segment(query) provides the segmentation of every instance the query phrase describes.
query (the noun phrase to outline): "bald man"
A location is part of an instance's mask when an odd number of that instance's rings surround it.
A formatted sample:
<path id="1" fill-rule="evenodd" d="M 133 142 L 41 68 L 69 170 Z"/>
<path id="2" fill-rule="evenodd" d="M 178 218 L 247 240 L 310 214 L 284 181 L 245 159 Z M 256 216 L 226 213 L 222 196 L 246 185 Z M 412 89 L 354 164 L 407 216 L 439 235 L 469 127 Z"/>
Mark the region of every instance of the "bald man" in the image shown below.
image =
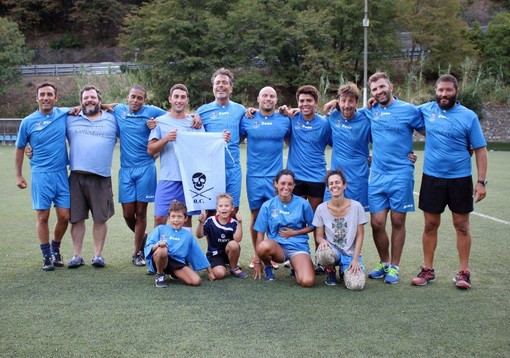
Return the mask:
<path id="1" fill-rule="evenodd" d="M 273 185 L 273 180 L 278 172 L 283 169 L 283 151 L 285 139 L 289 137 L 291 131 L 289 118 L 280 114 L 275 111 L 276 105 L 278 100 L 276 91 L 271 87 L 265 87 L 260 90 L 257 100 L 259 104 L 259 110 L 255 112 L 253 118 L 244 117 L 241 122 L 241 140 L 247 139 L 247 166 L 246 183 L 248 200 L 251 213 L 251 218 L 250 229 L 252 242 L 255 246 L 256 237 L 256 233 L 253 229 L 253 225 L 256 219 L 261 206 L 266 201 L 274 197 L 275 193 L 275 189 Z"/>

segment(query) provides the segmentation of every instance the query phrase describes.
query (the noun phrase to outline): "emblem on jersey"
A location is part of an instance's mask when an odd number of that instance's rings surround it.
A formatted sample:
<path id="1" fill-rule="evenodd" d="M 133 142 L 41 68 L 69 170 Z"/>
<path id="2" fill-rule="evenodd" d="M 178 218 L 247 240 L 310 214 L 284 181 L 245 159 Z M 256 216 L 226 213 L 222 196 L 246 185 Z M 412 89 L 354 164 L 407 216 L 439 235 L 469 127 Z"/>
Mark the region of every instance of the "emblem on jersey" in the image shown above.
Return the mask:
<path id="1" fill-rule="evenodd" d="M 218 112 L 213 112 L 212 114 L 211 112 L 211 117 L 209 117 L 213 120 L 216 120 L 218 117 Z"/>
<path id="2" fill-rule="evenodd" d="M 256 120 L 254 121 L 253 122 L 253 128 L 259 128 L 260 126 L 260 122 Z"/>
<path id="3" fill-rule="evenodd" d="M 271 217 L 275 218 L 278 217 L 279 211 L 279 209 L 272 209 L 270 213 Z"/>
<path id="4" fill-rule="evenodd" d="M 437 115 L 436 113 L 432 113 L 429 118 L 430 123 L 431 122 L 433 122 L 437 119 Z"/>
<path id="5" fill-rule="evenodd" d="M 190 191 L 194 194 L 192 198 L 198 198 L 196 197 L 204 198 L 210 200 L 211 200 L 211 197 L 209 197 L 203 194 L 205 193 L 213 189 L 214 189 L 214 187 L 206 188 L 208 189 L 205 188 L 207 181 L 207 179 L 206 175 L 200 172 L 197 172 L 192 175 L 192 180 L 193 186 L 196 191 L 190 189 Z M 194 199 L 197 200 L 202 200 L 200 199 Z"/>

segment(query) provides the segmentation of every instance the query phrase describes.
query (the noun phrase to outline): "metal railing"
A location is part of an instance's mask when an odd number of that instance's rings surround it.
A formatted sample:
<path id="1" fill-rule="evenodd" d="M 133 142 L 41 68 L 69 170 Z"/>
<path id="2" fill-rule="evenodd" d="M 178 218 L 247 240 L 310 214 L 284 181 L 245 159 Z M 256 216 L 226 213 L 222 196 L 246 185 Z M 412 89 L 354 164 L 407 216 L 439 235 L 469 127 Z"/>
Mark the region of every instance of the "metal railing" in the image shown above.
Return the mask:
<path id="1" fill-rule="evenodd" d="M 80 75 L 114 74 L 120 74 L 127 70 L 139 69 L 143 67 L 142 64 L 129 62 L 103 62 L 99 63 L 64 64 L 50 64 L 32 65 L 20 66 L 20 71 L 22 76 L 57 76 Z"/>

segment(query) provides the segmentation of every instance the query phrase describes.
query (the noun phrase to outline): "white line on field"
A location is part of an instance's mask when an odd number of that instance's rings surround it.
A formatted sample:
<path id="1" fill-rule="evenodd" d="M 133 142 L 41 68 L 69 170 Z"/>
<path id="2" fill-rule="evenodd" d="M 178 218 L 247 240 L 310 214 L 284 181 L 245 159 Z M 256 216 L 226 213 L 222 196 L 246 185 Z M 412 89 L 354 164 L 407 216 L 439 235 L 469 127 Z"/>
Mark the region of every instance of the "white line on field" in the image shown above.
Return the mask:
<path id="1" fill-rule="evenodd" d="M 507 225 L 510 225 L 510 222 L 508 221 L 497 218 L 474 211 L 470 214 L 474 215 L 500 223 Z M 414 192 L 413 191 L 414 195 L 419 196 L 419 194 L 418 192 Z M 285 155 L 284 157 L 286 159 L 287 159 Z"/>

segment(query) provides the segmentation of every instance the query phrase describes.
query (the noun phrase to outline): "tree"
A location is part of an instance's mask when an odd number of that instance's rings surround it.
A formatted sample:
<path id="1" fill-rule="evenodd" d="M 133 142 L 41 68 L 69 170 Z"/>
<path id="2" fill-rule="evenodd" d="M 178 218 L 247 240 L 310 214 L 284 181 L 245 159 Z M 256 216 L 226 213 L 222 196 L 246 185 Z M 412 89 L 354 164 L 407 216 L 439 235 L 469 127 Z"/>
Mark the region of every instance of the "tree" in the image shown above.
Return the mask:
<path id="1" fill-rule="evenodd" d="M 485 59 L 485 63 L 497 74 L 501 75 L 508 82 L 510 82 L 510 47 L 507 40 L 510 39 L 510 12 L 498 13 L 489 24 L 488 30 L 485 36 L 485 40 L 483 48 L 483 54 Z"/>
<path id="2" fill-rule="evenodd" d="M 459 0 L 400 0 L 397 5 L 401 11 L 400 19 L 403 31 L 409 31 L 413 50 L 420 49 L 425 57 L 423 69 L 430 73 L 437 73 L 439 69 L 451 68 L 453 72 L 458 70 L 460 65 L 468 56 L 477 56 L 472 43 L 464 40 L 467 35 L 467 25 L 460 17 L 461 4 Z M 409 59 L 409 69 L 417 64 L 421 56 L 414 56 Z"/>
<path id="3" fill-rule="evenodd" d="M 93 40 L 101 39 L 104 42 L 110 40 L 111 43 L 115 39 L 119 32 L 123 17 L 128 13 L 129 7 L 116 0 L 75 0 L 71 9 L 70 20 L 83 30 L 82 36 L 91 35 Z"/>
<path id="4" fill-rule="evenodd" d="M 5 90 L 5 85 L 14 81 L 20 76 L 19 65 L 26 63 L 30 58 L 24 50 L 25 39 L 17 24 L 6 19 L 7 18 L 0 17 L 0 32 L 3 36 L 0 36 L 0 93 Z"/>
<path id="5" fill-rule="evenodd" d="M 325 76 L 334 79 L 333 83 L 341 78 L 352 79 L 360 78 L 363 43 L 363 0 L 317 0 L 312 2 L 303 0 L 215 0 L 205 1 L 195 0 L 165 1 L 157 0 L 142 7 L 126 18 L 124 31 L 119 38 L 122 47 L 131 57 L 135 48 L 139 49 L 139 60 L 152 66 L 152 76 L 155 86 L 159 83 L 165 86 L 180 81 L 186 83 L 190 89 L 192 107 L 211 99 L 210 75 L 216 67 L 229 67 L 235 69 L 237 80 L 234 99 L 243 102 L 248 95 L 269 84 L 287 91 L 288 99 L 292 98 L 297 87 L 306 83 L 318 86 L 321 78 Z M 399 46 L 394 40 L 396 29 L 394 21 L 395 9 L 391 0 L 380 0 L 373 7 L 373 25 L 371 32 L 372 63 L 381 64 L 387 53 L 393 52 Z M 157 93 L 166 94 L 167 88 L 163 92 L 161 88 Z"/>

